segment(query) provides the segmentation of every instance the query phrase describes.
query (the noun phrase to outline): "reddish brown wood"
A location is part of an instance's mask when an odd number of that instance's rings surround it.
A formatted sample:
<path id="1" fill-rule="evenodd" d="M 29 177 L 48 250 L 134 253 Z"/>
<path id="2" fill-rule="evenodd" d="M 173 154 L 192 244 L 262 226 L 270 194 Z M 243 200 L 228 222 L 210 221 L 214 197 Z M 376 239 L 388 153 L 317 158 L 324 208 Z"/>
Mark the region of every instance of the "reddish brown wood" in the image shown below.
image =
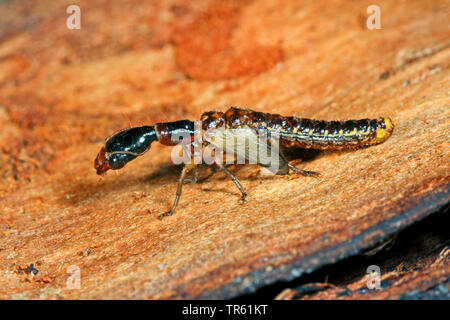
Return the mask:
<path id="1" fill-rule="evenodd" d="M 368 249 L 448 202 L 449 168 L 449 51 L 448 1 L 377 1 L 382 10 L 382 30 L 369 30 L 365 27 L 366 9 L 373 2 L 323 1 L 241 1 L 224 10 L 222 1 L 153 1 L 111 1 L 79 1 L 83 16 L 81 30 L 67 30 L 65 4 L 58 1 L 3 1 L 0 5 L 0 223 L 0 298 L 159 298 L 234 297 L 279 280 L 289 280 Z M 176 215 L 160 221 L 158 215 L 168 210 L 173 200 L 179 169 L 170 163 L 170 148 L 155 145 L 146 156 L 134 161 L 116 175 L 111 174 L 100 180 L 91 164 L 105 137 L 120 128 L 134 125 L 198 118 L 206 110 L 226 110 L 231 104 L 260 111 L 328 120 L 390 116 L 395 124 L 394 134 L 383 144 L 356 151 L 325 152 L 298 167 L 322 173 L 320 178 L 291 178 L 267 176 L 253 166 L 234 171 L 250 195 L 243 205 L 233 183 L 218 172 L 202 184 L 186 184 Z M 81 290 L 67 289 L 68 266 L 81 268 Z M 40 281 L 26 281 L 27 275 L 15 273 L 15 265 L 38 265 Z"/>

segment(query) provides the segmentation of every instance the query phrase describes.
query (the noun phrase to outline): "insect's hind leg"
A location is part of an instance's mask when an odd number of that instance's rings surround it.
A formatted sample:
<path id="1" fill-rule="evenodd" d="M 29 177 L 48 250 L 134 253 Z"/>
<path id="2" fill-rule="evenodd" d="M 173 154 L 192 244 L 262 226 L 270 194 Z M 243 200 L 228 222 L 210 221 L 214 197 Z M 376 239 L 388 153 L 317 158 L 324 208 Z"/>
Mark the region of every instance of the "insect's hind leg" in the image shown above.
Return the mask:
<path id="1" fill-rule="evenodd" d="M 244 202 L 247 195 L 243 187 L 237 178 L 221 163 L 217 162 L 216 163 L 220 169 L 226 173 L 232 180 L 240 191 L 241 193 L 241 200 Z"/>
<path id="2" fill-rule="evenodd" d="M 170 211 L 164 213 L 159 216 L 159 220 L 165 217 L 166 216 L 171 216 L 174 212 L 177 206 L 182 193 L 182 185 L 185 180 L 185 176 L 188 175 L 186 174 L 196 167 L 196 164 L 191 163 L 187 163 L 183 168 L 179 178 L 178 183 L 176 195 L 173 205 Z"/>
<path id="3" fill-rule="evenodd" d="M 317 177 L 320 176 L 320 173 L 313 171 L 308 171 L 299 169 L 292 165 L 288 163 L 288 167 L 295 172 L 295 174 L 301 175 L 304 176 L 313 176 Z"/>
<path id="4" fill-rule="evenodd" d="M 295 175 L 309 176 L 313 176 L 317 177 L 321 175 L 318 172 L 302 170 L 297 168 L 289 163 L 286 158 L 280 150 L 279 155 L 279 159 L 280 167 L 277 173 L 277 174 L 282 175 L 288 175 L 290 170 L 294 171 Z"/>

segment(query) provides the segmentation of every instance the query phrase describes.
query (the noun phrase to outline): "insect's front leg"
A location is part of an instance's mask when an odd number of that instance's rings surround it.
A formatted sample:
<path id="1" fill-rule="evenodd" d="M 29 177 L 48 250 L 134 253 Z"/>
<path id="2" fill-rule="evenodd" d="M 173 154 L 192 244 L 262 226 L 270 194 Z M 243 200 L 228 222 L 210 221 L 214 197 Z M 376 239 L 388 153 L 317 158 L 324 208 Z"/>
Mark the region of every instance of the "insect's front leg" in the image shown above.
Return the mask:
<path id="1" fill-rule="evenodd" d="M 191 163 L 187 163 L 189 164 L 185 164 L 180 175 L 178 182 L 177 190 L 175 199 L 172 207 L 171 210 L 160 215 L 159 218 L 160 219 L 164 218 L 166 216 L 171 216 L 174 212 L 177 206 L 182 193 L 182 185 L 184 181 L 187 174 L 198 165 Z"/>
<path id="2" fill-rule="evenodd" d="M 193 169 L 193 178 L 185 178 L 184 180 L 185 182 L 196 183 L 198 180 L 198 166 L 195 166 Z"/>

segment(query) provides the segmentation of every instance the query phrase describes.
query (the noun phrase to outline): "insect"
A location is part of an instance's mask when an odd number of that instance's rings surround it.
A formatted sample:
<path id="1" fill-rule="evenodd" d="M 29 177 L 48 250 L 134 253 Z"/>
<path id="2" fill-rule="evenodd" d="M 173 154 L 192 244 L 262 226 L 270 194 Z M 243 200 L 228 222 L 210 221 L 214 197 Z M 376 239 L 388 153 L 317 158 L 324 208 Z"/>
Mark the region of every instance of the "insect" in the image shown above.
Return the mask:
<path id="1" fill-rule="evenodd" d="M 368 119 L 340 121 L 329 121 L 315 120 L 258 112 L 246 109 L 231 107 L 225 112 L 213 111 L 204 113 L 201 117 L 201 145 L 218 147 L 219 151 L 225 154 L 230 153 L 262 166 L 268 167 L 272 164 L 261 161 L 258 152 L 249 152 L 256 144 L 259 150 L 266 151 L 277 163 L 276 175 L 287 175 L 291 169 L 296 175 L 317 176 L 317 172 L 301 170 L 290 164 L 283 155 L 282 149 L 291 148 L 317 149 L 321 150 L 328 149 L 339 150 L 363 147 L 381 143 L 388 139 L 392 132 L 394 127 L 390 118 Z M 190 137 L 189 143 L 192 151 L 195 143 L 194 137 L 196 134 L 194 122 L 189 120 L 177 121 L 129 128 L 117 132 L 106 139 L 104 144 L 93 163 L 98 175 L 103 175 L 110 169 L 116 170 L 121 168 L 131 161 L 147 152 L 154 141 L 159 141 L 162 145 L 173 146 L 178 144 L 180 134 Z M 182 191 L 182 185 L 188 173 L 193 171 L 195 176 L 193 181 L 197 180 L 197 164 L 192 161 L 184 164 L 179 177 L 175 199 L 170 211 L 161 214 L 160 218 L 172 215 L 177 207 Z M 243 202 L 247 195 L 241 183 L 220 161 L 214 163 L 230 177 L 241 193 L 241 198 Z M 274 149 L 273 139 L 269 140 L 260 138 L 269 135 L 277 136 L 279 147 Z"/>

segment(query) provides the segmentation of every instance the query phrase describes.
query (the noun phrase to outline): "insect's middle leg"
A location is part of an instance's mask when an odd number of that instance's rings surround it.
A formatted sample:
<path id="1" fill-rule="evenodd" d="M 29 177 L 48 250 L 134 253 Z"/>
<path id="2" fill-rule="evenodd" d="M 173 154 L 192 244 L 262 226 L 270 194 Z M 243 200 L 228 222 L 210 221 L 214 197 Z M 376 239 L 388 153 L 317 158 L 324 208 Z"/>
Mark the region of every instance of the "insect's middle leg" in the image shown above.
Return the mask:
<path id="1" fill-rule="evenodd" d="M 247 195 L 243 187 L 237 178 L 221 163 L 220 162 L 216 162 L 217 166 L 229 176 L 241 192 L 241 200 L 244 201 Z"/>

